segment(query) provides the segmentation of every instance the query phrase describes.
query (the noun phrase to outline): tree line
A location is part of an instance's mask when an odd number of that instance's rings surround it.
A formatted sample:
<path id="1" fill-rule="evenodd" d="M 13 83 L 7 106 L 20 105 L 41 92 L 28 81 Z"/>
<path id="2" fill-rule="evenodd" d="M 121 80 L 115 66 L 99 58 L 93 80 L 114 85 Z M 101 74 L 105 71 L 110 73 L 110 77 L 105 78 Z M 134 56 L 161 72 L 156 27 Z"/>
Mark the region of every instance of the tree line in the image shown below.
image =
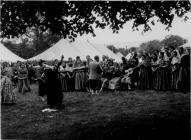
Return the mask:
<path id="1" fill-rule="evenodd" d="M 140 45 L 135 47 L 136 46 L 125 46 L 122 48 L 118 48 L 114 46 L 116 45 L 108 45 L 107 47 L 112 51 L 115 53 L 119 52 L 125 56 L 129 53 L 135 51 L 139 51 L 151 53 L 157 50 L 161 50 L 163 48 L 161 47 L 169 48 L 167 47 L 172 47 L 176 48 L 186 43 L 188 41 L 182 37 L 181 37 L 178 35 L 167 35 L 164 39 L 160 41 L 161 40 L 152 40 L 145 42 L 141 43 Z"/>

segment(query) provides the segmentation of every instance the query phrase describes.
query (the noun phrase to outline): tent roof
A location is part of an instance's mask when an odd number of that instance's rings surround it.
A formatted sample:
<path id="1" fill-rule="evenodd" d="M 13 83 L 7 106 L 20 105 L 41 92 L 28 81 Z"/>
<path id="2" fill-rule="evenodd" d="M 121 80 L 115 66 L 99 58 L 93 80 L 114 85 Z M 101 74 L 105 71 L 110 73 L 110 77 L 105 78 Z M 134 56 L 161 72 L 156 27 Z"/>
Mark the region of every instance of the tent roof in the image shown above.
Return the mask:
<path id="1" fill-rule="evenodd" d="M 88 42 L 90 44 L 98 51 L 103 55 L 106 55 L 114 59 L 116 60 L 114 61 L 120 62 L 121 60 L 121 58 L 115 54 L 105 46 L 102 44 L 95 44 Z"/>
<path id="2" fill-rule="evenodd" d="M 119 52 L 117 52 L 116 55 L 118 55 L 120 58 L 123 57 L 123 56 L 124 55 Z"/>
<path id="3" fill-rule="evenodd" d="M 128 53 L 125 58 L 128 60 L 132 57 L 132 53 Z"/>
<path id="4" fill-rule="evenodd" d="M 94 58 L 95 55 L 102 57 L 102 55 L 107 55 L 112 58 L 116 60 L 117 62 L 121 61 L 121 57 L 116 55 L 105 46 L 102 44 L 93 44 L 89 42 L 76 41 L 71 43 L 66 39 L 62 39 L 53 46 L 42 53 L 34 57 L 29 59 L 30 60 L 40 60 L 38 59 L 49 60 L 60 59 L 61 55 L 64 55 L 65 60 L 66 60 L 70 57 L 72 57 L 74 60 L 76 57 L 77 56 L 81 56 L 79 57 L 83 60 L 85 60 L 87 55 L 90 55 L 91 58 Z"/>
<path id="5" fill-rule="evenodd" d="M 1 42 L 0 44 L 0 61 L 8 61 L 13 62 L 20 61 L 24 61 L 24 59 L 18 56 L 5 47 Z"/>
<path id="6" fill-rule="evenodd" d="M 81 41 L 74 41 L 76 42 L 72 42 L 72 45 L 84 55 L 87 56 L 88 55 L 92 58 L 97 55 L 101 57 L 103 55 L 91 45 L 87 42 Z"/>
<path id="7" fill-rule="evenodd" d="M 53 46 L 42 53 L 34 57 L 29 59 L 30 60 L 40 60 L 38 59 L 49 60 L 60 59 L 62 55 L 64 55 L 64 59 L 66 60 L 70 57 L 74 59 L 77 57 L 75 56 L 80 56 L 82 60 L 85 59 L 85 55 L 84 55 L 78 50 L 66 39 L 62 39 L 59 41 Z"/>

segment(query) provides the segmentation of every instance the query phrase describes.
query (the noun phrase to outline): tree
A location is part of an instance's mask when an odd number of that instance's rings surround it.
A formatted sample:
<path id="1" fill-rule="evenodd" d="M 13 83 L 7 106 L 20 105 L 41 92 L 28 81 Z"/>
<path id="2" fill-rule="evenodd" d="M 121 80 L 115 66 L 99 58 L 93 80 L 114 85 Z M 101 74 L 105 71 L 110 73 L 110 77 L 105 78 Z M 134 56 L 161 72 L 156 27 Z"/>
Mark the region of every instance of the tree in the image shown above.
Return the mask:
<path id="1" fill-rule="evenodd" d="M 160 42 L 164 45 L 162 46 L 169 47 L 173 46 L 174 48 L 178 48 L 176 47 L 183 45 L 185 43 L 186 43 L 187 40 L 177 35 L 171 35 L 167 36 Z"/>
<path id="2" fill-rule="evenodd" d="M 160 42 L 161 41 L 155 40 L 151 40 L 153 41 L 149 41 L 145 43 L 142 43 L 140 46 L 140 51 L 144 51 L 148 53 L 152 53 L 157 50 L 161 50 L 162 46 Z"/>
<path id="3" fill-rule="evenodd" d="M 19 37 L 21 40 L 21 42 L 17 44 L 8 40 L 7 40 L 4 42 L 3 43 L 6 47 L 21 57 L 27 59 L 44 51 L 50 47 L 55 43 L 60 40 L 60 37 L 56 35 L 53 35 L 50 31 L 42 32 L 37 27 L 35 28 L 31 28 L 27 29 L 27 32 L 23 35 Z"/>
<path id="4" fill-rule="evenodd" d="M 125 56 L 128 54 L 128 50 L 125 48 L 118 48 L 118 52 L 119 52 Z"/>
<path id="5" fill-rule="evenodd" d="M 69 38 L 73 40 L 79 35 L 91 33 L 94 37 L 95 35 L 93 28 L 94 22 L 97 28 L 104 28 L 108 25 L 116 34 L 123 27 L 125 23 L 129 21 L 133 21 L 133 30 L 138 30 L 141 25 L 145 26 L 143 32 L 151 30 L 151 25 L 153 25 L 157 22 L 160 22 L 165 25 L 169 29 L 173 20 L 175 15 L 182 17 L 186 20 L 188 18 L 185 14 L 190 11 L 190 2 L 188 1 L 131 1 L 109 2 L 105 1 L 77 2 L 73 1 L 69 2 L 63 1 L 12 1 L 2 1 L 1 4 L 1 36 L 6 38 L 18 36 L 26 33 L 28 27 L 39 27 L 42 32 L 49 30 L 54 34 L 58 35 L 65 38 Z M 156 21 L 154 17 L 158 17 Z"/>
<path id="6" fill-rule="evenodd" d="M 137 47 L 131 47 L 127 50 L 129 50 L 129 52 L 136 52 L 137 51 Z"/>
<path id="7" fill-rule="evenodd" d="M 29 46 L 37 51 L 41 51 L 46 49 L 52 46 L 52 44 L 53 44 L 60 40 L 60 36 L 50 33 L 52 32 L 48 30 L 46 32 L 42 32 L 39 27 L 31 27 L 33 28 L 28 28 L 26 33 L 23 36 L 31 41 L 29 41 Z"/>

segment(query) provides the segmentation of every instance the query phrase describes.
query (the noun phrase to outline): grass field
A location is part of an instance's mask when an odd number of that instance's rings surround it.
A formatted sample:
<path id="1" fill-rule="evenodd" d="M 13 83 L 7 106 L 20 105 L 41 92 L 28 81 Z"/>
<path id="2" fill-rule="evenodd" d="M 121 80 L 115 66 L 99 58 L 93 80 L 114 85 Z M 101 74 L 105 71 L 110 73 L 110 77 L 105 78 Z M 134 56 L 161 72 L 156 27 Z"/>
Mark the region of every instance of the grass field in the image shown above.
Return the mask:
<path id="1" fill-rule="evenodd" d="M 171 140 L 184 140 L 189 139 L 190 123 L 190 93 L 172 92 L 141 91 L 128 91 L 104 92 L 100 95 L 89 96 L 87 93 L 79 92 L 64 93 L 64 108 L 56 112 L 44 113 L 41 110 L 46 106 L 46 102 L 42 102 L 39 98 L 37 92 L 38 90 L 36 85 L 32 85 L 32 92 L 27 93 L 24 95 L 17 93 L 17 105 L 9 106 L 2 105 L 1 110 L 2 113 L 1 118 L 1 131 L 2 139 L 63 139 L 67 140 L 72 139 L 79 139 L 88 140 L 112 138 L 113 139 L 146 140 L 150 139 L 155 140 L 162 140 L 166 139 Z"/>

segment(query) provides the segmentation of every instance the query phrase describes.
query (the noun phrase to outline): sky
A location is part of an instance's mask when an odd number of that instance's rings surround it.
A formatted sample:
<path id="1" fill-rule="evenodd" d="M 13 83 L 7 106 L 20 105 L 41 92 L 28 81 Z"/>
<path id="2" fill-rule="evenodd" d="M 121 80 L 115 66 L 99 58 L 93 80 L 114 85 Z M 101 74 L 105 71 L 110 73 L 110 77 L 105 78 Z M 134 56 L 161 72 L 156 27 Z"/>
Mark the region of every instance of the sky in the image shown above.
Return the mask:
<path id="1" fill-rule="evenodd" d="M 190 42 L 191 42 L 191 19 L 190 19 L 186 22 L 181 18 L 175 17 L 172 24 L 172 28 L 170 28 L 170 31 L 165 30 L 166 26 L 159 22 L 155 24 L 156 25 L 151 27 L 152 30 L 147 32 L 143 34 L 141 30 L 139 31 L 133 31 L 131 27 L 133 26 L 132 22 L 127 22 L 124 27 L 124 28 L 120 30 L 118 34 L 113 34 L 111 29 L 108 28 L 104 29 L 94 29 L 95 31 L 96 37 L 93 37 L 91 34 L 87 35 L 83 35 L 82 37 L 78 37 L 77 40 L 84 41 L 88 40 L 93 43 L 105 44 L 109 44 L 123 42 L 142 42 L 157 39 L 157 40 L 161 40 L 165 38 L 165 36 L 172 34 L 173 35 L 178 35 L 186 39 Z M 191 17 L 191 13 L 189 13 L 188 16 Z"/>

